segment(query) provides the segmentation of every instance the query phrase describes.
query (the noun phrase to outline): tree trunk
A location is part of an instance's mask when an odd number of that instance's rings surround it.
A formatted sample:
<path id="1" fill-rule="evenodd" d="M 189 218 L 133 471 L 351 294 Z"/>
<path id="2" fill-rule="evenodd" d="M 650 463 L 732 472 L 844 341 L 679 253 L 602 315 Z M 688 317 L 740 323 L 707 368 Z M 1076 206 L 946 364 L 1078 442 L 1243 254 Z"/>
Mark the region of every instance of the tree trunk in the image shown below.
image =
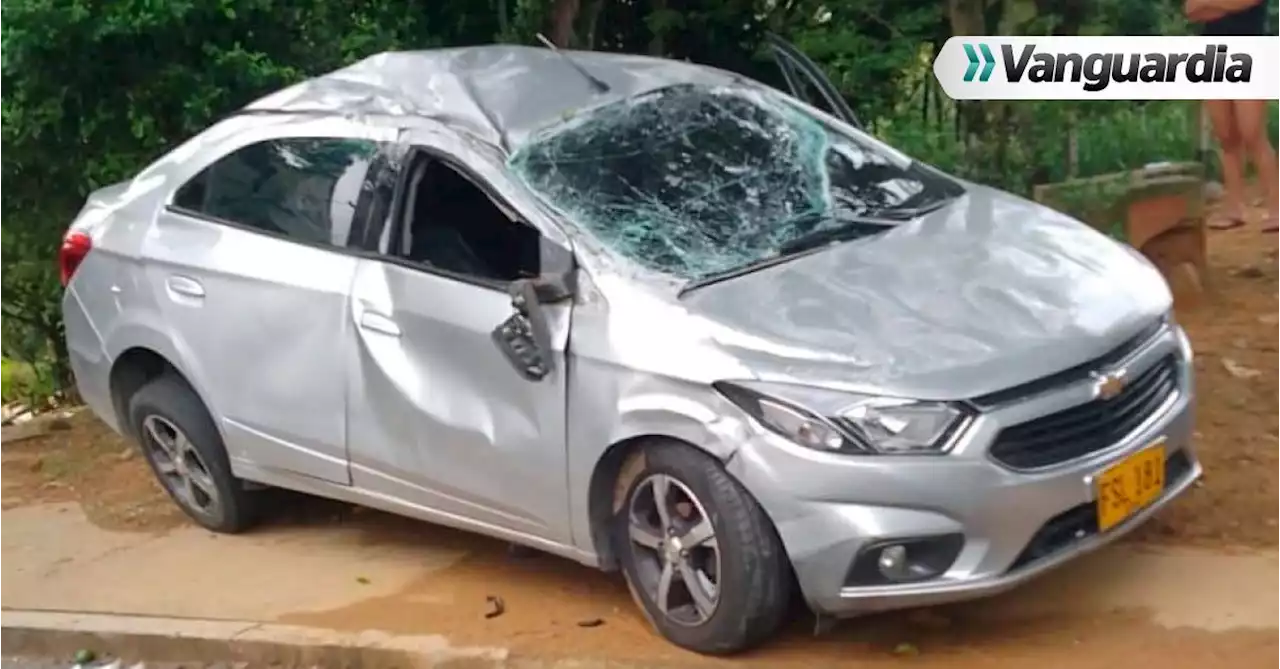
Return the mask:
<path id="1" fill-rule="evenodd" d="M 495 9 L 497 16 L 497 21 L 499 28 L 499 33 L 505 40 L 509 35 L 509 20 L 507 0 L 496 0 L 496 5 Z"/>
<path id="2" fill-rule="evenodd" d="M 596 35 L 599 18 L 603 8 L 604 0 L 588 0 L 588 4 L 582 12 L 582 24 L 583 32 L 582 47 L 588 50 L 592 50 L 596 48 Z"/>
<path id="3" fill-rule="evenodd" d="M 563 48 L 571 48 L 575 42 L 574 26 L 580 7 L 580 0 L 554 0 L 552 11 L 552 23 L 550 39 L 557 46 Z"/>
<path id="4" fill-rule="evenodd" d="M 947 0 L 952 36 L 983 35 L 986 31 L 986 0 Z M 982 101 L 957 101 L 957 123 L 961 140 L 967 156 L 976 148 L 975 144 L 984 133 L 986 116 Z"/>
<path id="5" fill-rule="evenodd" d="M 985 0 L 949 0 L 948 9 L 953 36 L 980 35 L 985 32 Z"/>
<path id="6" fill-rule="evenodd" d="M 1069 180 L 1079 177 L 1079 125 L 1077 112 L 1073 109 L 1068 113 L 1066 130 L 1065 134 L 1066 142 L 1065 150 L 1066 154 L 1066 175 Z"/>
<path id="7" fill-rule="evenodd" d="M 658 30 L 653 31 L 652 38 L 649 44 L 648 49 L 649 55 L 657 57 L 663 57 L 665 50 L 665 36 L 666 26 L 664 25 Z M 664 12 L 667 8 L 667 0 L 651 0 L 651 12 L 656 13 Z"/>

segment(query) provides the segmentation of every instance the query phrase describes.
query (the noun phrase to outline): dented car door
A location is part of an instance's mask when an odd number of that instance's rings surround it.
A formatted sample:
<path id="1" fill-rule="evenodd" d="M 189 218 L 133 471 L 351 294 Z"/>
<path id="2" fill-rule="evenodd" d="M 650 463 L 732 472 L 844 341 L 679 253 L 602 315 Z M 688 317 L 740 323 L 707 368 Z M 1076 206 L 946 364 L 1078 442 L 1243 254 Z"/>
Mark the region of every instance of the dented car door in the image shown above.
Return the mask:
<path id="1" fill-rule="evenodd" d="M 484 526 L 561 543 L 569 541 L 565 484 L 566 351 L 572 302 L 561 297 L 529 304 L 523 296 L 535 294 L 536 278 L 489 276 L 501 238 L 462 239 L 485 224 L 523 226 L 520 240 L 532 240 L 535 260 L 566 259 L 567 250 L 531 228 L 505 194 L 502 171 L 475 154 L 466 140 L 448 134 L 425 134 L 413 139 L 404 160 L 377 257 L 363 259 L 357 267 L 350 304 L 356 342 L 349 378 L 349 455 L 354 485 L 435 511 L 442 521 L 465 527 Z M 500 214 L 483 209 L 486 199 Z M 429 189 L 445 188 L 437 198 Z M 471 185 L 475 193 L 456 190 Z M 438 228 L 429 231 L 425 218 Z"/>

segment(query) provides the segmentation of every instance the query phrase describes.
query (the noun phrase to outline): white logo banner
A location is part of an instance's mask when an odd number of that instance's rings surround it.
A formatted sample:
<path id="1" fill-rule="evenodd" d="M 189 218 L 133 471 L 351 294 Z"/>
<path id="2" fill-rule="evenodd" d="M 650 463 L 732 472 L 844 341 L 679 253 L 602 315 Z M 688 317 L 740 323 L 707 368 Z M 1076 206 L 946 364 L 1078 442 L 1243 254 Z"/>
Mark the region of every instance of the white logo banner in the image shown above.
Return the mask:
<path id="1" fill-rule="evenodd" d="M 1137 37 L 1117 36 L 1095 37 L 1038 37 L 967 36 L 948 39 L 933 64 L 934 75 L 945 92 L 956 100 L 1155 100 L 1280 99 L 1280 37 Z"/>

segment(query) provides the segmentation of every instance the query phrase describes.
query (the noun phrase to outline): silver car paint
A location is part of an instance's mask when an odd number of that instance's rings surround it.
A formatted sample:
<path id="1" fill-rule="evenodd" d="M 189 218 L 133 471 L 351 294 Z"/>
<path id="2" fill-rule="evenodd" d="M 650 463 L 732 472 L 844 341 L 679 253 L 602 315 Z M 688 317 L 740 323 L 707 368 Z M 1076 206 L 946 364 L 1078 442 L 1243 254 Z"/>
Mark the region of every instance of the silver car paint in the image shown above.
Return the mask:
<path id="1" fill-rule="evenodd" d="M 999 426 L 1087 401 L 1087 389 L 1076 384 L 984 415 L 946 457 L 844 457 L 806 450 L 765 431 L 709 386 L 720 379 L 761 379 L 924 398 L 960 399 L 1007 387 L 1094 359 L 1170 308 L 1168 290 L 1149 264 L 1082 225 L 1015 197 L 972 185 L 962 202 L 876 239 L 840 246 L 678 297 L 671 282 L 639 272 L 541 204 L 504 171 L 501 143 L 519 140 L 538 123 L 588 100 L 577 75 L 543 50 L 491 48 L 381 56 L 266 98 L 174 149 L 128 183 L 95 193 L 72 226 L 94 235 L 94 247 L 66 291 L 64 309 L 73 368 L 84 398 L 99 416 L 121 430 L 110 382 L 113 365 L 130 349 L 154 351 L 186 377 L 216 419 L 240 478 L 328 496 L 516 541 L 592 565 L 611 566 L 599 519 L 609 511 L 591 493 L 612 483 L 593 479 L 613 448 L 652 436 L 678 438 L 716 456 L 759 501 L 778 529 L 808 600 L 817 610 L 839 615 L 993 592 L 1119 535 L 1111 532 L 1021 573 L 1004 572 L 1036 527 L 1056 513 L 1091 498 L 1087 477 L 1158 437 L 1172 450 L 1190 447 L 1192 394 L 1189 352 L 1171 325 L 1131 364 L 1138 370 L 1159 350 L 1181 350 L 1182 390 L 1160 414 L 1114 448 L 1040 473 L 1014 473 L 987 459 L 985 448 Z M 514 212 L 579 261 L 577 296 L 549 310 L 556 356 L 553 374 L 535 384 L 521 379 L 494 350 L 487 333 L 511 311 L 506 293 L 358 254 L 301 245 L 164 209 L 178 185 L 231 150 L 269 137 L 358 137 L 428 148 L 465 166 Z M 840 586 L 853 554 L 869 540 L 959 528 L 972 537 L 959 561 L 941 580 L 852 591 Z M 706 68 L 643 58 L 577 54 L 621 96 L 677 81 L 724 82 L 729 75 Z M 1154 508 L 1173 498 L 1200 473 L 1193 469 Z M 539 86 L 517 86 L 534 72 Z"/>
<path id="2" fill-rule="evenodd" d="M 963 201 L 873 238 L 847 243 L 733 280 L 692 291 L 683 301 L 692 312 L 719 324 L 717 338 L 729 353 L 746 362 L 757 378 L 923 399 L 961 399 L 979 396 L 1098 357 L 1130 337 L 1171 308 L 1171 297 L 1162 276 L 1146 262 L 1135 261 L 1128 250 L 1092 229 L 1034 203 L 987 188 L 970 184 Z"/>

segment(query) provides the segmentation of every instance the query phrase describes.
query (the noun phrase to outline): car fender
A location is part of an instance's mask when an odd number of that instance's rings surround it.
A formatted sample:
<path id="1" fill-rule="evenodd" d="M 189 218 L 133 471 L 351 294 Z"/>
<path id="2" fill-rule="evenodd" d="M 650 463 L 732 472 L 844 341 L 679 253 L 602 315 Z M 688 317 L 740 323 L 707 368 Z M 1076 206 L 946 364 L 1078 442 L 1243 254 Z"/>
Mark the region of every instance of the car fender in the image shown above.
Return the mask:
<path id="1" fill-rule="evenodd" d="M 210 401 L 204 381 L 206 377 L 198 360 L 178 334 L 158 327 L 147 320 L 124 313 L 121 319 L 105 337 L 104 348 L 113 369 L 121 356 L 128 350 L 136 348 L 148 349 L 161 356 L 185 379 L 202 401 L 221 433 L 222 429 L 221 420 L 216 408 Z"/>
<path id="2" fill-rule="evenodd" d="M 668 437 L 688 443 L 723 461 L 730 458 L 741 442 L 743 422 L 728 415 L 719 396 L 709 395 L 705 398 L 693 398 L 688 396 L 654 392 L 623 397 L 617 405 L 617 421 L 607 443 L 614 444 L 644 436 Z"/>

